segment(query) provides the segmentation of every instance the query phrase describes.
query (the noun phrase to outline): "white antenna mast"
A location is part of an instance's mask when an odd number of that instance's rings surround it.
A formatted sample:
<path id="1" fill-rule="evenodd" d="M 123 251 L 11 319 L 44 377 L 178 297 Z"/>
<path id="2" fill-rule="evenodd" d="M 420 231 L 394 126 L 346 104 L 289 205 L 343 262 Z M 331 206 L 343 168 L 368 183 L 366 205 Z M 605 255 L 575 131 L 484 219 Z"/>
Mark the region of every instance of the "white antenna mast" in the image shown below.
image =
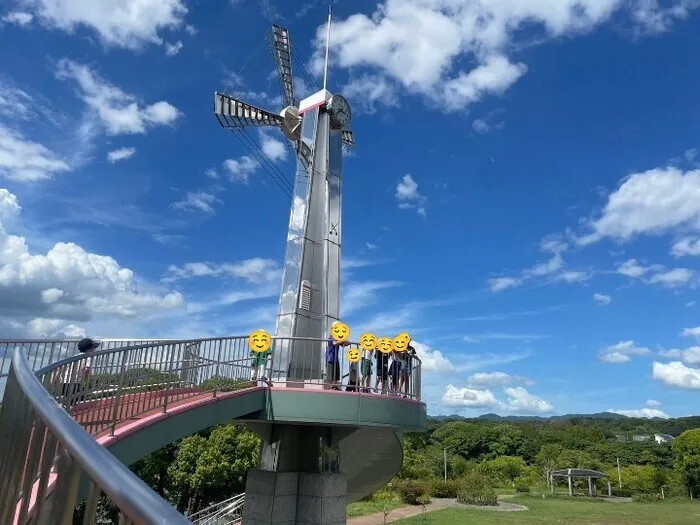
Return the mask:
<path id="1" fill-rule="evenodd" d="M 329 55 L 330 40 L 331 24 L 331 8 L 329 5 L 329 10 L 327 30 L 327 35 L 325 57 L 324 75 L 323 82 L 323 88 L 325 91 L 327 84 L 328 65 Z"/>

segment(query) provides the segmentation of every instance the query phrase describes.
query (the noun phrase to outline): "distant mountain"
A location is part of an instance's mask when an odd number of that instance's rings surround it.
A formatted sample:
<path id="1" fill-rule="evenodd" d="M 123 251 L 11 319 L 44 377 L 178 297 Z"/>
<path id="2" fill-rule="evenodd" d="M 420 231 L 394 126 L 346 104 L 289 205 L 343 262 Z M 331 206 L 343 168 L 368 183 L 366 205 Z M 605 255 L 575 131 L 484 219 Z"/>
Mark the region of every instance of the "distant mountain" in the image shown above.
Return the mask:
<path id="1" fill-rule="evenodd" d="M 473 419 L 482 420 L 497 421 L 514 422 L 518 421 L 522 422 L 529 421 L 553 421 L 575 419 L 605 419 L 609 420 L 618 419 L 628 419 L 628 417 L 620 414 L 605 412 L 600 413 L 588 414 L 573 414 L 557 415 L 545 417 L 541 416 L 503 416 L 493 413 L 484 414 L 474 418 L 466 417 L 456 414 L 445 416 L 429 416 L 429 418 L 437 421 L 454 420 L 468 420 Z"/>

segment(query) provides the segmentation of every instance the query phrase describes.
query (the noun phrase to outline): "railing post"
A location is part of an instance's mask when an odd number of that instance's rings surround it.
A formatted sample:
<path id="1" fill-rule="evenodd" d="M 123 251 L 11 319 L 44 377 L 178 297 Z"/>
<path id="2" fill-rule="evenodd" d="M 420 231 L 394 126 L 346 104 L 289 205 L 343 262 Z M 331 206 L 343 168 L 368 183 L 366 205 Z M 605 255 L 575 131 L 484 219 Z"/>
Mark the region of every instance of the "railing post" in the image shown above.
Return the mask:
<path id="1" fill-rule="evenodd" d="M 216 389 L 217 382 L 217 378 L 219 378 L 221 358 L 222 347 L 223 347 L 222 341 L 218 342 L 217 358 L 216 367 L 214 377 L 215 378 L 213 382 L 214 386 L 213 397 L 217 397 L 217 387 Z"/>
<path id="2" fill-rule="evenodd" d="M 175 345 L 170 344 L 171 350 L 171 358 L 168 370 L 168 377 L 170 378 L 173 374 L 173 369 L 175 358 Z M 164 413 L 167 411 L 168 401 L 168 397 L 172 381 L 168 381 L 165 392 L 165 395 L 162 412 Z M 177 347 L 179 348 L 182 343 Z"/>
<path id="3" fill-rule="evenodd" d="M 110 423 L 110 435 L 113 436 L 116 429 L 119 408 L 126 366 L 127 357 L 128 351 L 124 351 L 122 354 L 122 361 L 120 367 L 119 378 L 113 412 L 112 419 Z"/>

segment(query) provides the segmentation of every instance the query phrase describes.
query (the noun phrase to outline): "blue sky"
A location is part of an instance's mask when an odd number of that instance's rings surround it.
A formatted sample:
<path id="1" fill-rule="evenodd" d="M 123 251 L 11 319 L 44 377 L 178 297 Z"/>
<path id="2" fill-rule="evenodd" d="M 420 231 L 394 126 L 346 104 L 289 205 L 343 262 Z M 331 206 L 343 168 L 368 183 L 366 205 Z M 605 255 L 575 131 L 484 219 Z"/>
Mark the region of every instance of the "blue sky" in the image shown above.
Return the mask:
<path id="1" fill-rule="evenodd" d="M 335 2 L 329 87 L 351 99 L 357 147 L 345 157 L 343 317 L 357 335 L 366 328 L 387 336 L 406 330 L 412 334 L 425 363 L 424 392 L 432 414 L 499 412 L 523 414 L 617 411 L 647 415 L 681 416 L 695 413 L 700 380 L 700 320 L 697 303 L 700 248 L 700 68 L 693 56 L 700 43 L 700 2 L 693 0 L 513 0 L 388 0 L 381 2 Z M 328 2 L 310 2 L 297 8 L 278 0 L 145 1 L 21 0 L 3 3 L 0 20 L 0 332 L 8 337 L 195 337 L 242 334 L 259 327 L 273 329 L 290 202 L 260 163 L 212 117 L 213 91 L 223 89 L 276 112 L 281 109 L 278 84 L 264 38 L 272 20 L 290 28 L 299 94 L 313 91 L 305 77 L 318 76 Z M 275 169 L 291 180 L 294 160 L 279 131 L 249 131 Z"/>

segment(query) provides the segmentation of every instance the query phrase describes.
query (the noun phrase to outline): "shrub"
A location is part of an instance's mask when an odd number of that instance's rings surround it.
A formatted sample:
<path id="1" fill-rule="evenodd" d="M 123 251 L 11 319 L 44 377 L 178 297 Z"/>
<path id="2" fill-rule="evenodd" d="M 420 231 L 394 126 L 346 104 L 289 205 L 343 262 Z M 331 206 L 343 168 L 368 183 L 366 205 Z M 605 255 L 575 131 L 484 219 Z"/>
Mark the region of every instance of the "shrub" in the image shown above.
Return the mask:
<path id="1" fill-rule="evenodd" d="M 518 493 L 525 494 L 529 494 L 530 490 L 529 486 L 522 484 L 517 484 L 515 487 L 515 492 Z"/>
<path id="2" fill-rule="evenodd" d="M 438 479 L 433 482 L 431 486 L 431 496 L 438 498 L 456 498 L 464 484 L 457 480 L 444 480 Z"/>
<path id="3" fill-rule="evenodd" d="M 462 488 L 457 497 L 458 502 L 464 504 L 484 506 L 494 506 L 498 504 L 497 496 L 486 477 L 476 472 L 474 472 L 462 479 Z"/>
<path id="4" fill-rule="evenodd" d="M 498 502 L 497 496 L 494 490 L 489 487 L 484 488 L 474 489 L 466 489 L 459 493 L 457 497 L 457 501 L 462 504 L 484 506 L 496 506 Z"/>
<path id="5" fill-rule="evenodd" d="M 661 496 L 658 494 L 642 493 L 638 493 L 640 494 L 635 494 L 632 498 L 634 502 L 649 503 L 661 501 Z"/>
<path id="6" fill-rule="evenodd" d="M 627 488 L 612 488 L 612 495 L 618 497 L 632 497 L 634 494 L 632 490 Z"/>
<path id="7" fill-rule="evenodd" d="M 415 480 L 403 480 L 395 485 L 401 499 L 405 504 L 416 505 L 423 504 L 429 500 L 430 487 L 426 482 Z"/>
<path id="8" fill-rule="evenodd" d="M 255 386 L 255 384 L 249 380 L 233 379 L 220 376 L 214 376 L 202 382 L 201 387 L 204 390 L 211 391 L 216 390 L 222 392 L 227 392 L 239 390 Z"/>

